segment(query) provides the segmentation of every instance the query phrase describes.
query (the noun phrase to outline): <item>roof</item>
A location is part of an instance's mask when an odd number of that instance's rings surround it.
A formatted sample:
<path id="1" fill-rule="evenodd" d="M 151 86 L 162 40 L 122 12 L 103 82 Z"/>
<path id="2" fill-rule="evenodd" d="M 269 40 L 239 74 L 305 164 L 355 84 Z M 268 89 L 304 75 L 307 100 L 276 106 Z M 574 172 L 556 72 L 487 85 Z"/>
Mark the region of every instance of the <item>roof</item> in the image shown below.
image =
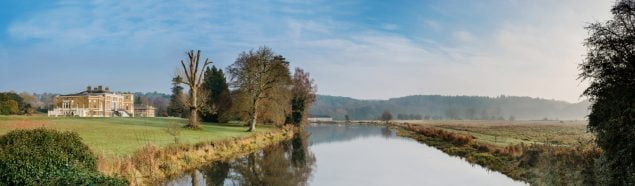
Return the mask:
<path id="1" fill-rule="evenodd" d="M 103 95 L 105 93 L 112 93 L 109 91 L 89 91 L 91 92 L 86 91 L 82 91 L 82 92 L 72 94 L 68 94 L 60 95 L 61 96 L 82 96 L 86 95 L 91 96 L 96 96 Z"/>

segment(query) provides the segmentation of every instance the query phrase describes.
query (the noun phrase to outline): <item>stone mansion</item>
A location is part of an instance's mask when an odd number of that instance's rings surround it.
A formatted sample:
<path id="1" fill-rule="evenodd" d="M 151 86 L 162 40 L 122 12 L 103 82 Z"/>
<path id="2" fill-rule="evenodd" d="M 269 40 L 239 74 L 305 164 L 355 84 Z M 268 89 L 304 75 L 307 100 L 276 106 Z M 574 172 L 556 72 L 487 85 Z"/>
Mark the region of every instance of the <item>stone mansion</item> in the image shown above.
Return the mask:
<path id="1" fill-rule="evenodd" d="M 89 85 L 85 91 L 73 94 L 55 96 L 53 100 L 54 109 L 48 111 L 48 116 L 65 116 L 88 117 L 155 117 L 155 107 L 144 105 L 134 105 L 134 95 L 129 93 L 119 93 L 111 92 L 109 88 L 101 86 L 93 88 Z"/>

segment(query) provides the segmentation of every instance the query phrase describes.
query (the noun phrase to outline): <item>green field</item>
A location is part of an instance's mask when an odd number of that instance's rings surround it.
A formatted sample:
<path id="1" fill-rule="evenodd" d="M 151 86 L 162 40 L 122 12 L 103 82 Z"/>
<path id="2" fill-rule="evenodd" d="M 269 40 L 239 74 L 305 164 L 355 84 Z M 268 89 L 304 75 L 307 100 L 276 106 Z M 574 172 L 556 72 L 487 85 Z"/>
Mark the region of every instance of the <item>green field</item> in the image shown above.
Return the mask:
<path id="1" fill-rule="evenodd" d="M 593 135 L 587 131 L 587 121 L 481 121 L 459 120 L 438 121 L 430 120 L 428 121 L 397 121 L 403 122 L 419 124 L 454 132 L 472 135 L 477 141 L 494 145 L 501 146 L 515 145 L 520 143 L 531 144 L 542 144 L 546 143 L 554 145 L 574 145 L 580 143 L 590 143 L 593 139 Z"/>
<path id="2" fill-rule="evenodd" d="M 118 156 L 130 154 L 141 147 L 152 144 L 162 147 L 171 144 L 175 143 L 174 137 L 167 132 L 168 126 L 181 126 L 186 124 L 187 120 L 179 118 L 73 118 L 37 116 L 0 116 L 0 135 L 5 134 L 14 129 L 24 129 L 42 127 L 66 131 L 73 131 L 78 133 L 86 144 L 97 154 L 102 154 L 108 156 L 114 155 Z M 182 129 L 178 127 L 180 133 L 178 136 L 180 143 L 193 143 L 218 140 L 249 135 L 251 133 L 245 132 L 247 128 L 239 124 L 228 124 L 202 123 L 202 130 L 196 130 Z M 270 126 L 259 126 L 258 132 L 268 131 L 274 128 Z"/>

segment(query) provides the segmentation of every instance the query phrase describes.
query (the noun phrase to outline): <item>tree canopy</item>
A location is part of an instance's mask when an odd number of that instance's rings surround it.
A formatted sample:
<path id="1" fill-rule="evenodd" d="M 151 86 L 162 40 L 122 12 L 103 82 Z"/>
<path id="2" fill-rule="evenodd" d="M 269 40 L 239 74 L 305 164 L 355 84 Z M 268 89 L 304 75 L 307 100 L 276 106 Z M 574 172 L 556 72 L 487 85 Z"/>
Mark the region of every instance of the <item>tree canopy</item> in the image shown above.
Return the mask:
<path id="1" fill-rule="evenodd" d="M 616 2 L 611 11 L 614 18 L 603 23 L 592 23 L 587 28 L 590 34 L 589 38 L 584 42 L 588 52 L 585 59 L 580 66 L 580 77 L 591 82 L 583 94 L 589 97 L 591 101 L 591 112 L 588 117 L 589 121 L 589 129 L 596 134 L 597 144 L 603 149 L 606 160 L 603 164 L 608 168 L 610 185 L 635 185 L 635 134 L 635 0 L 621 0 Z"/>
<path id="2" fill-rule="evenodd" d="M 283 57 L 274 53 L 269 47 L 262 47 L 255 51 L 244 52 L 240 54 L 234 63 L 227 68 L 231 78 L 231 85 L 238 90 L 237 97 L 238 103 L 236 106 L 241 114 L 247 119 L 250 124 L 249 131 L 255 131 L 257 121 L 263 116 L 268 116 L 268 118 L 284 122 L 289 109 L 288 102 L 289 91 L 288 86 L 291 79 L 288 66 L 289 62 Z"/>

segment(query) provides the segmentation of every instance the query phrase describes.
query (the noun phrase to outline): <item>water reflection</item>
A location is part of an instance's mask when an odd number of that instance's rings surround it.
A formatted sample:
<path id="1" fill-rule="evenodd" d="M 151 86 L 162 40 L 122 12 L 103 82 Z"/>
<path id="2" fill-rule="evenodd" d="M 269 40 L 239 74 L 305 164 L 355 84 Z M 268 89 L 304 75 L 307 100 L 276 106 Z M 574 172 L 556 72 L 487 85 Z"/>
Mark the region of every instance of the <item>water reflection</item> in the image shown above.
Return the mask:
<path id="1" fill-rule="evenodd" d="M 290 140 L 266 148 L 258 152 L 252 153 L 231 162 L 215 162 L 184 175 L 178 179 L 166 184 L 167 185 L 266 185 L 288 186 L 301 185 L 306 185 L 311 176 L 315 161 L 315 157 L 308 151 L 308 135 L 305 131 L 297 134 Z"/>
<path id="2" fill-rule="evenodd" d="M 353 140 L 361 138 L 367 138 L 377 136 L 382 136 L 389 137 L 394 136 L 394 132 L 386 127 L 375 126 L 355 125 L 336 125 L 312 124 L 306 128 L 306 131 L 312 136 L 308 139 L 310 140 L 310 145 L 316 145 L 321 143 L 344 142 Z"/>
<path id="3" fill-rule="evenodd" d="M 264 149 L 229 162 L 215 162 L 191 172 L 183 174 L 180 178 L 168 181 L 163 185 L 321 185 L 476 185 L 527 185 L 524 183 L 515 181 L 497 172 L 492 172 L 477 165 L 472 165 L 457 157 L 450 156 L 436 149 L 407 138 L 396 136 L 394 131 L 388 128 L 379 126 L 349 125 L 310 125 L 290 140 Z"/>

